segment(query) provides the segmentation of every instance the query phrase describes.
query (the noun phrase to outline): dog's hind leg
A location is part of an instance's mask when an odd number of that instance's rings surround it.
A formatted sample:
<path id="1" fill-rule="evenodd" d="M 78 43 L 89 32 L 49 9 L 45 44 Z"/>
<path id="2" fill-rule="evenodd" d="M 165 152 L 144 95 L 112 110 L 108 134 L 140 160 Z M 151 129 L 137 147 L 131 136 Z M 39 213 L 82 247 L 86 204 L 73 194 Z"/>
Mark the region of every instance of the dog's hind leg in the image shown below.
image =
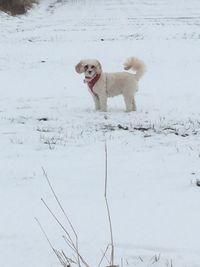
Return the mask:
<path id="1" fill-rule="evenodd" d="M 133 111 L 133 100 L 134 100 L 133 96 L 127 95 L 123 95 L 126 107 L 126 112 L 130 112 Z"/>
<path id="2" fill-rule="evenodd" d="M 132 111 L 136 111 L 137 110 L 136 106 L 135 97 L 133 95 L 132 100 Z"/>

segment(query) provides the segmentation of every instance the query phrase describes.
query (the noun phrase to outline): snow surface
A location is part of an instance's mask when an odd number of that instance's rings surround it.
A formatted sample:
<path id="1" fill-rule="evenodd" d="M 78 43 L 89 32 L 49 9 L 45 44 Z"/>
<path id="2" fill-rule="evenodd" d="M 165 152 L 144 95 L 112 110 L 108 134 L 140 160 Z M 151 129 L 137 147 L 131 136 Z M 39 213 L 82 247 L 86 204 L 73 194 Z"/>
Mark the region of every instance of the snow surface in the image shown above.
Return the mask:
<path id="1" fill-rule="evenodd" d="M 60 266 L 34 219 L 35 216 L 40 220 L 54 246 L 59 249 L 63 249 L 70 256 L 70 252 L 62 239 L 62 232 L 40 200 L 42 196 L 61 219 L 63 217 L 43 176 L 42 166 L 46 170 L 54 188 L 78 233 L 81 252 L 92 266 L 97 266 L 102 253 L 109 242 L 109 230 L 104 199 L 104 168 L 105 162 L 104 143 L 107 139 L 108 153 L 108 195 L 111 211 L 116 249 L 116 263 L 128 266 L 181 266 L 193 267 L 200 266 L 200 188 L 195 185 L 195 181 L 200 178 L 200 110 L 199 106 L 200 94 L 200 2 L 196 0 L 187 1 L 181 0 L 146 0 L 125 1 L 121 0 L 81 1 L 57 1 L 43 0 L 42 4 L 31 10 L 27 16 L 13 17 L 0 13 L 0 154 L 1 169 L 0 188 L 0 267 L 51 267 Z M 121 71 L 124 60 L 130 56 L 136 56 L 146 63 L 148 71 L 141 81 L 137 99 L 138 112 L 125 113 L 123 100 L 120 96 L 109 100 L 109 109 L 107 113 L 94 112 L 92 99 L 83 83 L 83 77 L 76 74 L 73 66 L 82 58 L 98 58 L 106 71 Z M 102 266 L 108 265 L 105 261 Z"/>

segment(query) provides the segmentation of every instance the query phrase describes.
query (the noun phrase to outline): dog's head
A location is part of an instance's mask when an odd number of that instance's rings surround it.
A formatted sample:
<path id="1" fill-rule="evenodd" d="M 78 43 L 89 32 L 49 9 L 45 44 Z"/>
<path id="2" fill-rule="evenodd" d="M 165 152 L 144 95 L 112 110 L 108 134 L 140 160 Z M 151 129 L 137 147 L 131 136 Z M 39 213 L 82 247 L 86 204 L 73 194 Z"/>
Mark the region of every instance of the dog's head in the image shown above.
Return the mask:
<path id="1" fill-rule="evenodd" d="M 89 59 L 85 60 L 81 60 L 75 67 L 75 69 L 79 74 L 84 73 L 85 75 L 85 80 L 87 80 L 89 81 L 94 78 L 97 74 L 101 74 L 102 70 L 102 68 L 100 62 L 97 60 L 92 59 Z"/>

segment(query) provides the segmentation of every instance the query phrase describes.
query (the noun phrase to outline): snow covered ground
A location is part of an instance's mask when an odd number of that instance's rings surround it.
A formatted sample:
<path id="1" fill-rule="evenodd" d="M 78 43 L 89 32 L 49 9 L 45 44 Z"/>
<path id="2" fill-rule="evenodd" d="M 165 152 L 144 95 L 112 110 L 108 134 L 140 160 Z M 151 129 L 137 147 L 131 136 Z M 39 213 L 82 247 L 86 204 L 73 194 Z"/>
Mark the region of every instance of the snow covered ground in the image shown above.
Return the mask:
<path id="1" fill-rule="evenodd" d="M 69 251 L 62 239 L 62 232 L 40 200 L 42 196 L 60 218 L 62 216 L 43 176 L 42 166 L 46 170 L 55 190 L 78 232 L 81 252 L 92 266 L 97 266 L 102 253 L 109 241 L 109 231 L 104 199 L 104 143 L 107 139 L 108 153 L 108 194 L 112 217 L 116 254 L 116 262 L 124 266 L 172 266 L 182 266 L 193 267 L 200 266 L 200 188 L 195 185 L 196 179 L 200 179 L 200 110 L 199 106 L 200 94 L 200 2 L 196 0 L 187 1 L 181 0 L 137 0 L 133 1 L 109 0 L 96 1 L 88 0 L 58 2 L 48 0 L 44 1 L 26 16 L 12 18 L 0 12 L 0 171 L 0 267 L 28 267 L 60 266 L 34 219 L 37 216 L 55 247 L 64 249 L 70 255 Z M 109 113 L 94 112 L 92 99 L 83 83 L 83 77 L 75 73 L 74 66 L 81 58 L 98 58 L 106 71 L 121 71 L 124 60 L 130 56 L 136 56 L 146 63 L 148 71 L 141 81 L 137 99 L 138 112 L 125 113 L 123 99 L 120 97 L 109 99 Z M 102 266 L 108 265 L 105 261 Z"/>

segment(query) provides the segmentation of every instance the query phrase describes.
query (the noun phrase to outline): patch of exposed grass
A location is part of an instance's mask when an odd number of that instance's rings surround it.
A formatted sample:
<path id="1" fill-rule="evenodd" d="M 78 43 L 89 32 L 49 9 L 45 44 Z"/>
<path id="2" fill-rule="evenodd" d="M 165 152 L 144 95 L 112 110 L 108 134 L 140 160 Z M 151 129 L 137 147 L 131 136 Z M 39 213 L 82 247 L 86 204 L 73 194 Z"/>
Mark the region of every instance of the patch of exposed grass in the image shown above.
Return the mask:
<path id="1" fill-rule="evenodd" d="M 0 11 L 6 12 L 7 13 L 13 16 L 19 15 L 23 15 L 24 14 L 30 9 L 31 9 L 34 4 L 38 3 L 39 0 L 0 0 Z"/>

